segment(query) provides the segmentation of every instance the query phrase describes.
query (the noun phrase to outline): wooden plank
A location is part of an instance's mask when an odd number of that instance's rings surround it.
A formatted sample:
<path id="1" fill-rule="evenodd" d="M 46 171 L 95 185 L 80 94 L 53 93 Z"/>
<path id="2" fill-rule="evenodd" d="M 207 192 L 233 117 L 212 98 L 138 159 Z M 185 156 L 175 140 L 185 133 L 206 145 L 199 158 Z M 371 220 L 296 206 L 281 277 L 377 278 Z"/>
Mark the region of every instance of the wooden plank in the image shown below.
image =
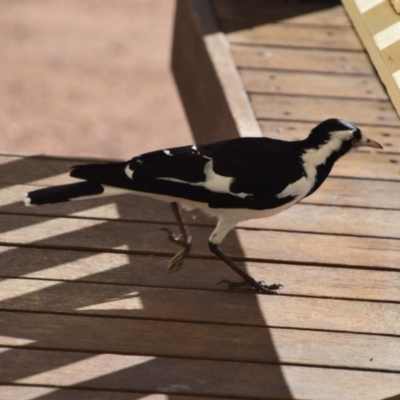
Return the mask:
<path id="1" fill-rule="evenodd" d="M 93 390 L 88 390 L 72 388 L 65 388 L 23 385 L 0 385 L 0 396 L 2 400 L 21 400 L 44 399 L 46 398 L 50 400 L 100 400 L 132 400 L 134 395 L 131 393 L 124 393 L 117 391 Z M 143 393 L 137 393 L 135 399 L 144 398 L 147 400 L 218 400 L 218 398 L 190 396 L 175 395 L 171 394 L 167 395 L 163 394 Z"/>
<path id="2" fill-rule="evenodd" d="M 280 260 L 284 261 L 323 264 L 334 264 L 339 265 L 397 269 L 399 256 L 398 251 L 400 242 L 398 240 L 369 238 L 346 236 L 323 235 L 289 232 L 255 231 L 236 229 L 237 238 L 243 249 L 243 256 L 247 258 Z M 235 251 L 235 241 L 228 240 L 224 241 L 223 249 L 232 256 L 236 256 Z"/>
<path id="3" fill-rule="evenodd" d="M 226 285 L 217 285 L 222 279 L 237 280 L 237 275 L 220 260 L 189 259 L 178 273 L 166 274 L 167 257 L 118 254 L 46 249 L 24 248 L 0 246 L 0 257 L 1 263 L 0 274 L 1 278 L 15 278 L 22 277 L 36 279 L 67 281 L 75 280 L 90 283 L 110 283 L 124 285 L 215 290 L 226 290 Z M 377 300 L 400 302 L 400 282 L 398 272 L 336 267 L 320 267 L 316 266 L 252 262 L 245 262 L 245 269 L 257 280 L 264 279 L 268 282 L 277 281 L 283 284 L 282 294 L 335 298 Z"/>
<path id="4" fill-rule="evenodd" d="M 366 400 L 382 399 L 397 394 L 400 389 L 400 382 L 398 374 L 379 372 L 344 370 L 290 366 L 276 366 L 265 364 L 224 362 L 220 361 L 192 360 L 108 354 L 98 355 L 86 353 L 19 349 L 3 351 L 2 357 L 6 362 L 2 362 L 0 373 L 2 383 L 16 382 L 31 385 L 52 385 L 61 387 L 74 386 L 88 389 L 121 390 L 134 392 L 138 391 L 188 394 L 193 395 L 253 398 L 298 399 L 320 399 L 321 395 L 327 400 L 362 398 Z M 53 359 L 63 366 L 55 368 Z M 309 385 L 311 375 L 313 384 Z"/>
<path id="5" fill-rule="evenodd" d="M 356 52 L 334 51 L 310 49 L 276 47 L 261 45 L 255 45 L 249 46 L 237 44 L 232 44 L 230 48 L 233 57 L 238 67 L 245 68 L 266 68 L 287 71 L 299 71 L 320 72 L 336 74 L 370 75 L 374 73 L 373 68 L 366 54 L 361 52 Z"/>
<path id="6" fill-rule="evenodd" d="M 236 236 L 231 232 L 224 241 L 222 248 L 232 257 L 237 258 L 247 257 L 256 260 L 262 260 L 336 265 L 359 266 L 371 268 L 381 268 L 398 269 L 400 264 L 400 255 L 398 251 L 399 241 L 395 239 L 328 235 L 319 235 L 307 233 L 236 229 Z M 26 216 L 22 219 L 15 215 L 2 215 L 3 231 L 0 235 L 0 243 L 6 245 L 29 245 L 35 247 L 45 247 L 102 251 L 114 249 L 127 251 L 131 253 L 162 255 L 173 255 L 178 247 L 166 239 L 166 234 L 160 229 L 166 225 L 128 222 L 59 218 L 52 219 L 38 216 Z M 192 226 L 191 230 L 194 240 L 192 255 L 196 257 L 209 257 L 208 238 L 212 231 L 209 227 Z"/>
<path id="7" fill-rule="evenodd" d="M 247 257 L 256 260 L 261 260 L 355 266 L 370 268 L 381 268 L 398 269 L 400 264 L 400 255 L 398 251 L 399 241 L 395 239 L 330 235 L 318 235 L 311 233 L 306 233 L 236 229 L 236 236 L 231 232 L 224 241 L 222 248 L 232 257 L 241 259 Z M 166 239 L 166 234 L 160 229 L 164 225 L 144 223 L 60 218 L 51 219 L 37 216 L 25 216 L 22 220 L 19 216 L 3 214 L 2 219 L 3 231 L 0 235 L 0 243 L 6 245 L 27 245 L 35 247 L 45 247 L 102 251 L 113 249 L 127 251 L 131 253 L 162 255 L 173 255 L 178 247 Z M 208 227 L 192 226 L 191 230 L 194 240 L 192 255 L 196 257 L 209 257 L 208 238 L 212 230 Z"/>
<path id="8" fill-rule="evenodd" d="M 399 182 L 382 181 L 374 180 L 352 179 L 332 178 L 328 178 L 324 183 L 322 187 L 313 194 L 302 201 L 305 203 L 338 205 L 345 206 L 370 207 L 398 209 L 398 203 L 397 198 L 399 191 Z"/>
<path id="9" fill-rule="evenodd" d="M 250 29 L 243 29 L 241 22 L 221 20 L 220 23 L 224 31 L 229 42 L 237 44 L 277 46 L 314 49 L 357 51 L 363 51 L 363 48 L 357 36 L 351 27 L 342 27 L 338 28 L 322 26 L 323 27 L 303 25 L 277 24 L 266 24 L 255 26 Z"/>
<path id="10" fill-rule="evenodd" d="M 56 162 L 54 158 L 46 157 L 27 157 L 11 155 L 0 155 L 0 179 L 2 183 L 10 185 L 15 184 L 22 184 L 27 182 L 41 184 L 46 184 L 46 179 L 58 176 L 65 179 L 67 175 L 66 174 L 71 166 L 78 164 L 77 160 L 67 160 L 59 158 Z"/>
<path id="11" fill-rule="evenodd" d="M 224 20 L 232 20 L 239 21 L 247 25 L 257 25 L 269 22 L 278 22 L 284 24 L 296 24 L 343 27 L 350 25 L 348 18 L 343 9 L 338 1 L 333 0 L 314 2 L 295 2 L 288 0 L 278 2 L 274 1 L 256 0 L 249 1 L 237 0 L 214 0 L 212 3 L 218 18 Z"/>
<path id="12" fill-rule="evenodd" d="M 360 76 L 329 74 L 297 72 L 291 72 L 264 70 L 241 69 L 240 73 L 246 90 L 251 93 L 271 94 L 269 93 L 301 95 L 307 96 L 338 97 L 343 99 L 354 98 L 380 100 L 387 100 L 387 95 L 379 80 L 371 76 Z"/>
<path id="13" fill-rule="evenodd" d="M 366 151 L 364 152 L 353 152 L 341 158 L 334 166 L 331 172 L 333 176 L 337 176 L 372 179 L 393 180 L 399 180 L 400 176 L 400 154 L 392 154 L 388 153 L 371 151 L 371 152 Z M 374 205 L 379 208 L 379 202 Z"/>
<path id="14" fill-rule="evenodd" d="M 2 299 L 1 310 L 45 312 L 146 319 L 166 321 L 205 323 L 224 325 L 252 326 L 360 333 L 400 336 L 400 307 L 399 303 L 300 297 L 259 295 L 247 292 L 233 291 L 212 291 L 146 287 L 124 285 L 53 281 L 34 279 L 10 279 L 0 282 Z M 393 290 L 388 283 L 387 292 Z"/>
<path id="15" fill-rule="evenodd" d="M 340 99 L 302 96 L 272 95 L 266 96 L 258 94 L 252 94 L 251 98 L 257 117 L 261 119 L 270 119 L 293 120 L 311 122 L 319 122 L 325 119 L 334 117 L 338 117 L 349 120 L 357 124 L 367 124 L 379 126 L 400 126 L 400 121 L 390 102 L 386 101 L 366 101 L 347 99 L 344 101 Z"/>
<path id="16" fill-rule="evenodd" d="M 365 181 L 364 193 L 353 193 L 354 198 L 341 198 L 346 186 L 359 183 L 355 180 L 350 181 L 339 179 L 342 184 L 335 196 L 326 201 L 323 195 L 318 196 L 318 192 L 324 192 L 325 185 L 329 184 L 330 179 L 315 193 L 300 204 L 273 218 L 246 221 L 238 226 L 261 229 L 272 229 L 357 235 L 366 236 L 399 238 L 399 233 L 397 227 L 399 220 L 399 212 L 395 210 L 385 210 L 379 197 L 370 198 L 368 191 L 371 181 Z M 120 196 L 56 204 L 39 207 L 24 207 L 21 202 L 12 203 L 16 199 L 21 198 L 25 192 L 34 187 L 27 185 L 0 189 L 0 214 L 16 213 L 20 215 L 36 215 L 52 217 L 72 216 L 76 218 L 93 218 L 98 219 L 175 224 L 177 223 L 168 203 L 154 200 L 139 196 Z M 185 212 L 184 216 L 188 225 L 204 225 L 214 227 L 216 223 L 216 219 L 204 215 L 200 212 Z M 341 160 L 334 172 L 356 170 L 352 164 L 354 152 L 347 163 Z M 358 197 L 367 196 L 369 209 L 356 207 Z M 366 154 L 359 158 L 354 157 L 355 161 L 361 166 L 368 163 L 369 156 Z M 380 164 L 372 163 L 371 171 L 376 166 L 377 172 L 384 176 L 386 164 L 382 163 L 382 172 L 378 168 Z M 351 208 L 331 207 L 342 203 L 350 202 Z M 318 198 L 322 198 L 323 202 L 317 206 L 312 205 L 313 201 L 318 202 Z M 400 180 L 396 186 L 400 190 Z M 393 204 L 399 209 L 399 204 Z M 315 216 L 320 216 L 316 221 Z M 393 186 L 395 182 L 389 182 Z"/>
<path id="17" fill-rule="evenodd" d="M 315 125 L 315 123 L 293 121 L 273 120 L 262 120 L 260 124 L 264 136 L 284 140 L 301 140 L 308 134 Z M 396 152 L 400 152 L 400 134 L 398 128 L 392 127 L 383 127 L 367 126 L 363 123 L 360 127 L 366 136 L 382 144 L 385 150 L 385 151 Z"/>
<path id="18" fill-rule="evenodd" d="M 240 223 L 238 226 L 254 229 L 291 231 L 304 232 L 325 233 L 343 235 L 366 236 L 394 238 L 400 239 L 400 233 L 398 228 L 400 223 L 400 211 L 392 211 L 373 209 L 350 208 L 342 207 L 318 206 L 313 206 L 305 204 L 299 204 L 284 213 L 269 219 L 263 219 L 251 220 Z"/>
<path id="19" fill-rule="evenodd" d="M 0 320 L 3 326 L 0 338 L 0 346 L 6 346 L 55 350 L 104 352 L 113 353 L 168 357 L 176 357 L 247 362 L 271 363 L 322 366 L 373 370 L 400 371 L 400 361 L 397 355 L 400 351 L 400 338 L 372 335 L 368 335 L 255 327 L 230 326 L 142 320 L 31 313 L 20 312 L 16 313 L 0 312 Z M 97 332 L 103 332 L 100 337 Z"/>
<path id="20" fill-rule="evenodd" d="M 273 218 L 250 220 L 240 223 L 238 227 L 292 231 L 330 233 L 348 235 L 400 238 L 398 227 L 400 220 L 400 211 L 379 209 L 381 205 L 380 200 L 374 204 L 370 201 L 369 206 L 376 206 L 369 209 L 353 207 L 332 207 L 331 204 L 315 206 L 309 203 L 300 204 L 293 207 L 289 210 Z M 21 215 L 33 215 L 61 217 L 69 214 L 82 218 L 89 218 L 145 222 L 176 224 L 176 220 L 167 203 L 141 197 L 134 197 L 135 201 L 133 206 L 131 196 L 121 196 L 121 198 L 116 197 L 56 205 L 26 208 L 19 203 L 16 203 L 0 208 L 0 213 L 16 212 Z M 206 225 L 214 228 L 216 223 L 215 219 L 204 216 L 200 213 L 184 213 L 188 225 Z M 308 200 L 312 202 L 314 195 Z M 341 168 L 346 169 L 346 163 Z M 8 200 L 3 197 L 3 201 Z"/>
<path id="21" fill-rule="evenodd" d="M 389 1 L 378 1 L 370 2 L 349 0 L 345 0 L 343 3 L 363 43 L 371 58 L 380 77 L 388 91 L 390 97 L 398 113 L 400 113 L 400 64 L 397 56 L 400 50 L 400 36 L 398 30 L 398 26 L 400 18 L 391 5 Z"/>

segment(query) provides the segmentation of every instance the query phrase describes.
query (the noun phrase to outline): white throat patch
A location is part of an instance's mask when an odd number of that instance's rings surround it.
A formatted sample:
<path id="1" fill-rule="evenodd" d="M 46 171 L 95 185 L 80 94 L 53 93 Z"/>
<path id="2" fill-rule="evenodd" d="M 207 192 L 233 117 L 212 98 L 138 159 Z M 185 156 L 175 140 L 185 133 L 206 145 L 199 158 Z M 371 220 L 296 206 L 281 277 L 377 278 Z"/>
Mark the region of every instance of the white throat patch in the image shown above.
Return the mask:
<path id="1" fill-rule="evenodd" d="M 330 155 L 339 150 L 342 145 L 344 141 L 349 139 L 353 136 L 352 131 L 344 130 L 342 131 L 336 131 L 331 134 L 331 138 L 324 144 L 317 148 L 313 148 L 308 150 L 303 154 L 302 159 L 306 165 L 311 165 L 316 168 L 319 165 L 324 164 Z"/>
<path id="2" fill-rule="evenodd" d="M 298 201 L 305 197 L 314 186 L 317 174 L 317 167 L 322 164 L 324 164 L 330 155 L 339 150 L 342 145 L 343 141 L 350 139 L 352 136 L 352 131 L 348 130 L 341 131 L 336 131 L 332 133 L 330 139 L 319 147 L 308 149 L 302 156 L 303 166 L 306 173 L 306 176 L 288 185 L 282 192 L 277 195 L 278 198 L 284 198 L 290 196 L 294 197 Z"/>

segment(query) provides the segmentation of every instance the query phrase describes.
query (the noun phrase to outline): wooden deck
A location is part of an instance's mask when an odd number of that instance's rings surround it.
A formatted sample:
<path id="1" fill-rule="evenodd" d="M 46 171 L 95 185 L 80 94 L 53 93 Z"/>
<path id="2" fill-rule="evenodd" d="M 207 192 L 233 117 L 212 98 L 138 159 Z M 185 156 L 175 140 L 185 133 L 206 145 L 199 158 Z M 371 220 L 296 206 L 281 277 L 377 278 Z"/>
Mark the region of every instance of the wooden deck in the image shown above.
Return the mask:
<path id="1" fill-rule="evenodd" d="M 290 210 L 274 218 L 244 222 L 224 240 L 223 249 L 242 264 L 255 278 L 285 284 L 278 297 L 226 290 L 215 283 L 223 279 L 235 279 L 235 275 L 208 252 L 207 239 L 213 228 L 213 221 L 196 213 L 186 215 L 195 241 L 192 255 L 180 272 L 167 275 L 164 266 L 177 249 L 159 228 L 176 224 L 168 205 L 142 198 L 125 196 L 40 207 L 24 207 L 19 199 L 32 188 L 70 182 L 66 170 L 80 160 L 0 155 L 0 399 L 5 400 L 132 400 L 293 399 L 344 400 L 400 400 L 400 122 L 339 2 L 333 1 L 306 2 L 251 0 L 178 0 L 173 67 L 197 142 L 250 134 L 289 139 L 304 137 L 313 125 L 328 117 L 342 117 L 358 124 L 370 137 L 384 144 L 385 152 L 356 151 L 338 162 L 330 178 L 316 193 Z"/>

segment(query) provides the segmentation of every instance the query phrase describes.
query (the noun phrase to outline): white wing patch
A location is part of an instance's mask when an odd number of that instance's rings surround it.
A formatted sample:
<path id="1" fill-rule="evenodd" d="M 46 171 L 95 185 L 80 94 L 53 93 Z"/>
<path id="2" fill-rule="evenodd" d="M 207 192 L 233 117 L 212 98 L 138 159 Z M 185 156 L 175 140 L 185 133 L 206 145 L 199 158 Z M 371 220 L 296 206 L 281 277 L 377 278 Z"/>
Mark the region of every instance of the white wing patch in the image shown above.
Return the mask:
<path id="1" fill-rule="evenodd" d="M 128 164 L 125 169 L 125 173 L 128 177 L 129 178 L 133 180 L 134 179 L 133 177 L 134 171 L 129 168 L 129 164 Z"/>
<path id="2" fill-rule="evenodd" d="M 213 161 L 211 158 L 210 161 L 205 164 L 204 171 L 206 177 L 206 181 L 202 185 L 207 189 L 213 192 L 222 193 L 227 193 L 239 197 L 244 198 L 248 196 L 249 194 L 241 192 L 242 193 L 234 193 L 230 191 L 230 186 L 234 178 L 232 177 L 228 177 L 216 174 L 213 169 Z"/>
<path id="3" fill-rule="evenodd" d="M 205 181 L 201 182 L 189 182 L 175 178 L 169 178 L 164 177 L 159 179 L 174 182 L 182 183 L 194 186 L 200 186 L 206 188 L 206 189 L 216 193 L 227 193 L 235 196 L 245 198 L 250 194 L 244 193 L 234 193 L 230 191 L 230 185 L 234 178 L 220 175 L 216 174 L 213 169 L 213 162 L 211 158 L 205 165 L 204 169 L 204 173 L 206 177 Z"/>
<path id="4" fill-rule="evenodd" d="M 205 182 L 203 184 L 204 187 L 209 190 L 215 192 L 230 193 L 230 185 L 233 179 L 232 177 L 227 177 L 216 174 L 213 170 L 213 161 L 211 160 L 205 164 L 204 171 L 206 178 Z"/>
<path id="5" fill-rule="evenodd" d="M 277 198 L 293 197 L 297 199 L 298 197 L 303 198 L 311 189 L 313 185 L 313 182 L 311 185 L 309 180 L 304 176 L 298 180 L 288 185 L 282 192 L 277 195 Z"/>

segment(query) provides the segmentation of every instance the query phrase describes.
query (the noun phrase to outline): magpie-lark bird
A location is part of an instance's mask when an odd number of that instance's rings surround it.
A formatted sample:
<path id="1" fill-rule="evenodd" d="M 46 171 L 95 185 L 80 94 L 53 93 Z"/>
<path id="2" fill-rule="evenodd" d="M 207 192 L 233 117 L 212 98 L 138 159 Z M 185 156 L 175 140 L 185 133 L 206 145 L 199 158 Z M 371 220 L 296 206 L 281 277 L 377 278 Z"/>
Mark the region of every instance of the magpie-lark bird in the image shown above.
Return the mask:
<path id="1" fill-rule="evenodd" d="M 147 196 L 169 202 L 179 224 L 180 236 L 176 235 L 167 229 L 170 239 L 183 247 L 168 263 L 168 270 L 179 270 L 184 259 L 189 253 L 192 241 L 190 233 L 181 216 L 180 205 L 188 209 L 197 208 L 219 219 L 209 239 L 209 249 L 241 276 L 244 282 L 240 283 L 225 281 L 230 288 L 247 286 L 261 293 L 274 294 L 281 284 L 266 285 L 263 281 L 257 282 L 224 253 L 219 246 L 227 234 L 238 222 L 250 219 L 269 217 L 285 210 L 316 191 L 327 177 L 336 161 L 352 149 L 362 147 L 382 149 L 380 144 L 367 138 L 355 125 L 340 119 L 328 119 L 314 128 L 306 139 L 298 141 L 286 141 L 262 137 L 250 137 L 233 139 L 206 145 L 196 145 L 160 150 L 140 155 L 124 162 L 81 165 L 72 167 L 71 176 L 84 180 L 80 182 L 36 190 L 28 193 L 25 203 L 29 205 L 39 205 L 93 197 L 128 193 Z"/>

